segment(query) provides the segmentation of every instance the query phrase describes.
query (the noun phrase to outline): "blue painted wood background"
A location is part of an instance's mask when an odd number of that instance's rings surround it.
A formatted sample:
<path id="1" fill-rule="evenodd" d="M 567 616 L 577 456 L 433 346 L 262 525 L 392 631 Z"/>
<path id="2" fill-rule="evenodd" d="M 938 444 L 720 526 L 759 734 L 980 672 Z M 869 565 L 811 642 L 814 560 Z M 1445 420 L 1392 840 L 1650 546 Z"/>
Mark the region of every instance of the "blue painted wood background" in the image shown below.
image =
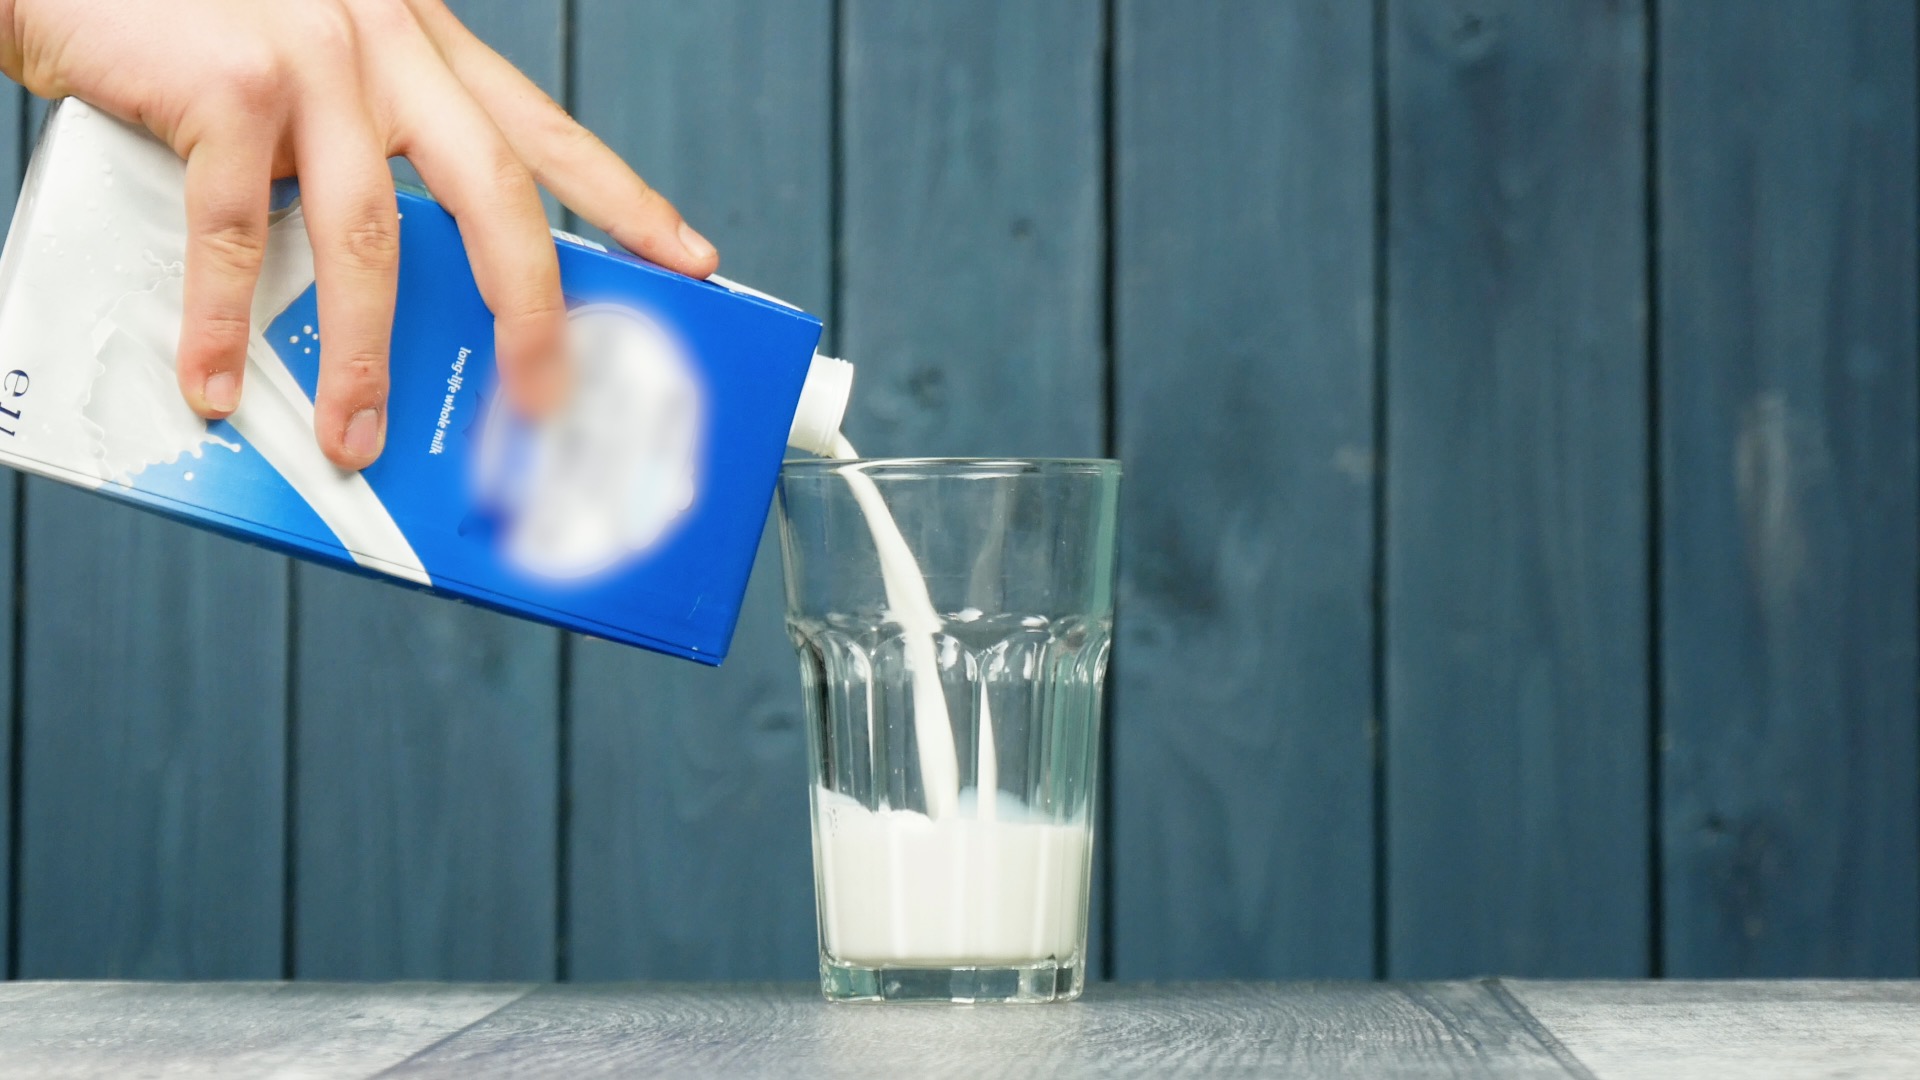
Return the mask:
<path id="1" fill-rule="evenodd" d="M 817 310 L 862 374 L 849 432 L 870 453 L 1118 454 L 1129 471 L 1095 938 L 1096 966 L 1107 976 L 1920 975 L 1920 441 L 1915 8 L 1914 0 L 970 0 L 454 0 L 461 14 L 675 199 L 724 252 L 728 272 Z M 814 950 L 798 683 L 779 620 L 778 565 L 765 547 L 733 660 L 714 672 L 312 569 L 44 483 L 0 476 L 0 865 L 0 959 L 12 977 L 807 978 Z M 10 195 L 40 110 L 12 89 L 0 96 L 0 171 Z"/>

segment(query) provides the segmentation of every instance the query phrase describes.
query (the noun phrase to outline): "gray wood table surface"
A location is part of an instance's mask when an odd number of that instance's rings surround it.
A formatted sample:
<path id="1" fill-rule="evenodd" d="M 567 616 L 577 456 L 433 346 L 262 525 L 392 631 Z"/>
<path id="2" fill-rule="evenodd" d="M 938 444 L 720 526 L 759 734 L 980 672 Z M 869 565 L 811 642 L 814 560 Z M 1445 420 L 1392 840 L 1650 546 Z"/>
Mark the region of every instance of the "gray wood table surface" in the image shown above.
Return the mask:
<path id="1" fill-rule="evenodd" d="M 539 985 L 247 983 L 0 983 L 0 1077 L 224 1077 L 517 1076 L 934 1077 L 1320 1076 L 1333 1077 L 1920 1077 L 1920 982 L 1540 982 L 1485 980 L 1426 984 L 1308 983 L 1095 986 L 1078 1004 L 1027 1007 L 828 1005 L 805 985 Z"/>

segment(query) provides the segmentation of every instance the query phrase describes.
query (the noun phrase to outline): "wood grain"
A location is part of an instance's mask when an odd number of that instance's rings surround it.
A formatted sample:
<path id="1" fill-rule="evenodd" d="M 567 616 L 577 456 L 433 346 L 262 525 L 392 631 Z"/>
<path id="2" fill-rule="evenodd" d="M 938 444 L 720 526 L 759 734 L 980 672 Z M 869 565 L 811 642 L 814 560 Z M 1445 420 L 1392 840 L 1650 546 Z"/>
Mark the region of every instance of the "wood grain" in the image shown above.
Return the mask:
<path id="1" fill-rule="evenodd" d="M 843 17 L 843 111 L 840 348 L 860 368 L 848 427 L 851 440 L 867 455 L 1098 455 L 1104 444 L 1105 363 L 1102 348 L 1101 7 L 1092 0 L 986 0 L 962 6 L 895 0 L 848 0 Z"/>
<path id="2" fill-rule="evenodd" d="M 827 1005 L 810 986 L 548 987 L 537 991 L 392 1070 L 394 1076 L 688 1076 L 771 1077 L 860 1075 L 989 1080 L 996 1077 L 1292 1076 L 1389 1078 L 1450 1076 L 1579 1077 L 1484 985 L 1216 984 L 1160 987 L 1097 986 L 1078 1005 L 960 1008 Z"/>
<path id="3" fill-rule="evenodd" d="M 1653 983 L 1510 983 L 1507 989 L 1580 1062 L 1605 1080 L 1785 1080 L 1920 1075 L 1920 984 L 1909 982 L 1665 982 Z"/>
<path id="4" fill-rule="evenodd" d="M 16 983 L 0 986 L 0 1077 L 142 1076 L 738 1076 L 1103 1077 L 1172 1076 L 1741 1078 L 1909 1075 L 1920 1069 L 1920 985 L 1913 982 L 1484 982 L 1467 983 L 1236 983 L 1096 986 L 1077 1004 L 1031 1007 L 846 1006 L 823 1003 L 813 987 L 794 984 L 466 986 L 432 985 Z"/>
<path id="5" fill-rule="evenodd" d="M 1243 2 L 1179 5 L 1129 0 L 1116 7 L 1114 310 L 1117 438 L 1123 466 L 1122 577 L 1114 674 L 1114 973 L 1117 977 L 1368 976 L 1373 971 L 1372 600 L 1374 366 L 1372 19 L 1368 4 Z"/>
<path id="6" fill-rule="evenodd" d="M 319 984 L 93 983 L 0 983 L 0 1077 L 31 1077 L 40 1080 L 107 1076 L 176 1077 L 215 1080 L 268 1077 L 369 1077 L 525 994 L 525 986 L 348 986 Z"/>
<path id="7" fill-rule="evenodd" d="M 1385 648 L 1387 972 L 1397 977 L 1455 977 L 1489 971 L 1546 974 L 1635 974 L 1648 970 L 1648 554 L 1645 129 L 1645 16 L 1643 3 L 1538 4 L 1528 0 L 1388 4 L 1386 62 L 1388 126 L 1387 435 Z"/>
<path id="8" fill-rule="evenodd" d="M 762 544 L 729 658 L 716 670 L 587 639 L 575 639 L 571 678 L 568 975 L 574 978 L 802 978 L 816 967 L 804 738 L 796 660 L 784 634 L 778 547 L 770 531 Z M 832 4 L 827 0 L 768 4 L 739 0 L 690 5 L 657 0 L 580 0 L 576 12 L 576 114 L 668 196 L 722 252 L 723 273 L 825 316 L 831 309 Z"/>
<path id="9" fill-rule="evenodd" d="M 1916 714 L 1916 454 L 1916 70 L 1914 5 L 1896 0 L 1793 0 L 1756 8 L 1685 0 L 1662 6 L 1658 55 L 1661 558 L 1663 924 L 1667 973 L 1691 975 L 1911 975 L 1920 970 L 1920 720 Z"/>
<path id="10" fill-rule="evenodd" d="M 546 979 L 556 975 L 558 787 L 557 634 L 547 629 L 320 568 L 301 566 L 296 721 L 294 974 L 302 978 L 365 979 L 419 978 Z"/>
<path id="11" fill-rule="evenodd" d="M 287 560 L 48 480 L 26 481 L 22 628 L 18 973 L 23 976 L 191 978 L 278 977 L 282 960 L 287 590 Z"/>
<path id="12" fill-rule="evenodd" d="M 305 978 L 550 978 L 556 973 L 558 882 L 560 634 L 554 630 L 310 565 L 296 568 L 298 595 L 295 718 L 295 880 L 294 972 Z M 497 46 L 551 94 L 561 93 L 564 52 L 561 0 L 467 0 L 453 5 L 471 29 Z"/>

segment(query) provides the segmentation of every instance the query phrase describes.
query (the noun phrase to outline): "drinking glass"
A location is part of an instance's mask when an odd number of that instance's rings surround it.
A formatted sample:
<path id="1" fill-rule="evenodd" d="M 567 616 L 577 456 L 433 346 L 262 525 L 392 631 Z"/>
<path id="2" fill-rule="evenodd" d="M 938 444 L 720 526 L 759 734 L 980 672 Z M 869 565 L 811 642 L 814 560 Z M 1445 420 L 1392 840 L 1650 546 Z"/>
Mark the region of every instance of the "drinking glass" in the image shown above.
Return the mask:
<path id="1" fill-rule="evenodd" d="M 1102 687 L 1111 639 L 1119 464 L 1108 460 L 871 459 L 788 462 L 780 480 L 780 505 L 789 633 L 799 654 L 806 702 L 822 988 L 831 1000 L 1042 1002 L 1073 999 L 1085 984 L 1087 916 Z"/>

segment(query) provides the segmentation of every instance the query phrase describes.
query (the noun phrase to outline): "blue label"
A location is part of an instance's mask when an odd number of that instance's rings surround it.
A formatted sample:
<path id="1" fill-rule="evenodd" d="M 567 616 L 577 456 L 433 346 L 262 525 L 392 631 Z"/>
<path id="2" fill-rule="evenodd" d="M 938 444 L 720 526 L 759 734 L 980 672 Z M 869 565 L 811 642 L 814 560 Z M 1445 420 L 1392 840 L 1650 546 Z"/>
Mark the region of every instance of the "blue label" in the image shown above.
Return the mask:
<path id="1" fill-rule="evenodd" d="M 296 480 L 286 460 L 305 448 L 257 445 L 246 422 L 211 425 L 209 443 L 169 464 L 145 468 L 121 494 L 165 512 L 318 561 L 402 577 L 441 593 L 586 633 L 717 664 L 725 654 L 764 524 L 794 411 L 821 328 L 811 316 L 663 270 L 633 257 L 563 240 L 556 243 L 569 312 L 576 394 L 557 417 L 530 425 L 502 400 L 494 361 L 492 318 L 476 289 L 454 221 L 437 203 L 402 191 L 400 286 L 393 336 L 387 441 L 383 456 L 360 476 Z M 249 365 L 245 395 L 268 394 L 266 370 L 298 387 L 275 398 L 296 408 L 313 400 L 325 345 L 310 284 L 268 321 L 261 336 L 272 353 Z"/>

